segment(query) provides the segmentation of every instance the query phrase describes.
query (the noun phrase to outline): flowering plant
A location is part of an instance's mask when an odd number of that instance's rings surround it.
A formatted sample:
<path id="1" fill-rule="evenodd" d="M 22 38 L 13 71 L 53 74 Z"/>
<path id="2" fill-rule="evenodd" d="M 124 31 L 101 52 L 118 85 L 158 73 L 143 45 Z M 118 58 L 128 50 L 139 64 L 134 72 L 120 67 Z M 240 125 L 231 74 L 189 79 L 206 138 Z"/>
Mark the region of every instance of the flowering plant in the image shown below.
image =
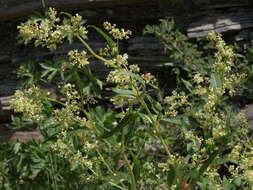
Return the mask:
<path id="1" fill-rule="evenodd" d="M 62 21 L 55 10 L 50 8 L 45 18 L 32 18 L 18 27 L 21 37 L 25 43 L 34 42 L 35 46 L 41 46 L 53 50 L 66 39 L 71 43 L 73 39 L 77 39 L 84 45 L 84 50 L 80 51 L 74 50 L 68 53 L 68 59 L 57 66 L 52 72 L 44 65 L 43 77 L 50 75 L 45 81 L 49 82 L 60 77 L 58 84 L 60 95 L 54 98 L 47 92 L 37 86 L 22 90 L 18 90 L 12 103 L 15 112 L 21 113 L 24 118 L 35 123 L 44 136 L 44 144 L 50 143 L 50 149 L 58 160 L 64 160 L 68 170 L 78 176 L 78 189 L 84 187 L 88 189 L 153 189 L 200 189 L 204 190 L 219 189 L 253 189 L 253 163 L 252 156 L 253 152 L 248 135 L 247 122 L 242 114 L 234 112 L 228 101 L 228 97 L 234 95 L 236 87 L 246 75 L 233 72 L 236 66 L 234 61 L 235 55 L 231 47 L 227 46 L 220 35 L 212 34 L 207 36 L 216 49 L 213 62 L 208 66 L 209 72 L 201 72 L 204 70 L 188 70 L 190 78 L 186 90 L 177 88 L 171 92 L 162 93 L 154 76 L 149 73 L 141 74 L 138 66 L 128 64 L 128 54 L 120 54 L 117 41 L 130 38 L 131 31 L 120 29 L 115 25 L 105 22 L 104 27 L 108 34 L 95 26 L 86 26 L 80 15 L 73 16 L 67 13 L 61 13 L 65 16 Z M 92 57 L 111 69 L 105 81 L 110 84 L 110 100 L 113 103 L 101 104 L 101 95 L 104 85 L 92 75 L 89 64 Z M 106 39 L 108 45 L 97 54 L 87 43 L 87 28 L 93 28 Z M 54 188 L 59 190 L 62 179 L 54 179 Z M 23 185 L 30 182 L 26 179 L 31 177 L 29 173 L 23 176 Z M 43 165 L 32 178 L 38 178 L 43 171 Z M 86 90 L 90 84 L 100 90 Z M 7 174 L 0 170 L 2 178 Z"/>

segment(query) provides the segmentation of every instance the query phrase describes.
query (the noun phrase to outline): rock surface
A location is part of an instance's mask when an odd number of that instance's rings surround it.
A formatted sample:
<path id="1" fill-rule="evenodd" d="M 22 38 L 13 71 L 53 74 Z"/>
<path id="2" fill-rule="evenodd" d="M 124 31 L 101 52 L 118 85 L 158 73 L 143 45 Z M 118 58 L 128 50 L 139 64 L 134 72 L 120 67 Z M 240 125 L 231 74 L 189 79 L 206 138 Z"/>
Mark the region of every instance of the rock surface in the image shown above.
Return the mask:
<path id="1" fill-rule="evenodd" d="M 29 15 L 34 12 L 43 10 L 46 7 L 53 7 L 66 10 L 75 9 L 78 7 L 78 9 L 82 8 L 95 7 L 102 7 L 106 6 L 106 7 L 110 6 L 125 5 L 141 3 L 146 3 L 144 2 L 148 0 L 129 0 L 125 1 L 117 0 L 21 0 L 23 1 L 17 0 L 7 0 L 9 1 L 4 1 L 0 2 L 0 20 L 5 20 L 18 19 Z"/>
<path id="2" fill-rule="evenodd" d="M 252 29 L 253 27 L 253 19 L 252 21 L 253 12 L 252 14 L 253 9 L 242 9 L 242 8 L 235 11 L 231 9 L 230 11 L 226 11 L 226 13 L 221 14 L 217 12 L 213 14 L 208 17 L 203 18 L 198 21 L 191 23 L 187 31 L 190 38 L 206 36 L 209 33 L 222 33 L 230 31 L 238 31 L 248 29 Z"/>

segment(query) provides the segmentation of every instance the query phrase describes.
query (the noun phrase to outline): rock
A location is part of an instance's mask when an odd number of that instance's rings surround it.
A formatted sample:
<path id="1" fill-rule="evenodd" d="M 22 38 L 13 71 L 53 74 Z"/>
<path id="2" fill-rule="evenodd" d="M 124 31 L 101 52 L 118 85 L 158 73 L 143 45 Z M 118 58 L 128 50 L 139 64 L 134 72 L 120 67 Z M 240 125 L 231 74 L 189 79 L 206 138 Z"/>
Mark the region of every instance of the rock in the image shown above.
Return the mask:
<path id="1" fill-rule="evenodd" d="M 16 0 L 8 0 L 10 1 L 2 2 L 0 5 L 0 21 L 3 20 L 11 20 L 27 16 L 34 12 L 42 10 L 45 8 L 43 2 L 45 2 L 45 5 L 49 7 L 54 7 L 58 9 L 64 9 L 62 10 L 70 9 L 94 7 L 112 6 L 134 4 L 139 3 L 143 3 L 148 0 L 129 0 L 125 1 L 113 0 L 28 0 L 24 1 Z"/>
<path id="2" fill-rule="evenodd" d="M 1 131 L 0 129 L 0 143 L 4 143 L 7 142 L 11 143 L 20 142 L 26 142 L 34 140 L 38 141 L 42 141 L 44 139 L 40 132 L 38 131 Z"/>
<path id="3" fill-rule="evenodd" d="M 187 31 L 188 35 L 188 37 L 193 38 L 198 37 L 205 36 L 209 33 L 222 33 L 230 31 L 238 31 L 246 29 L 253 28 L 253 19 L 252 21 L 253 13 L 253 9 L 240 9 L 235 12 L 227 12 L 220 14 L 218 13 L 203 17 L 197 21 L 190 24 Z"/>

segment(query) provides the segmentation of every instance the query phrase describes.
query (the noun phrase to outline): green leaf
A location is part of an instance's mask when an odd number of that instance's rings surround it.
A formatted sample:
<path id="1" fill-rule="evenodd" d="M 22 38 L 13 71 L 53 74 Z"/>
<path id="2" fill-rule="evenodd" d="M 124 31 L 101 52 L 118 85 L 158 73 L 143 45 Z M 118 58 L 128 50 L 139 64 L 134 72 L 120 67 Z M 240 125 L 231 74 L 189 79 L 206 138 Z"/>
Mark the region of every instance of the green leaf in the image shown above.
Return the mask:
<path id="1" fill-rule="evenodd" d="M 67 12 L 60 12 L 60 14 L 64 15 L 70 18 L 73 16 L 69 13 Z"/>
<path id="2" fill-rule="evenodd" d="M 218 74 L 212 73 L 211 76 L 211 80 L 210 87 L 217 88 L 218 88 L 222 87 L 222 83 L 220 77 L 221 76 L 216 75 Z"/>
<path id="3" fill-rule="evenodd" d="M 47 77 L 48 82 L 51 82 L 56 75 L 59 70 L 60 69 L 56 66 L 52 66 L 48 64 L 51 64 L 51 62 L 46 62 L 48 63 L 40 63 L 41 67 L 45 70 L 42 72 L 41 78 L 48 76 Z"/>
<path id="4" fill-rule="evenodd" d="M 134 97 L 134 93 L 130 90 L 126 90 L 114 88 L 112 88 L 110 89 L 118 95 L 118 96 L 129 97 Z"/>
<path id="5" fill-rule="evenodd" d="M 54 70 L 48 77 L 48 81 L 51 82 L 54 77 L 56 76 L 57 72 L 57 70 Z"/>
<path id="6" fill-rule="evenodd" d="M 83 82 L 82 82 L 80 77 L 78 73 L 77 72 L 73 72 L 73 77 L 75 78 L 75 82 L 79 93 L 82 94 L 82 90 L 84 87 L 84 86 Z"/>
<path id="7" fill-rule="evenodd" d="M 175 168 L 171 165 L 170 164 L 170 169 L 167 175 L 167 184 L 170 186 L 168 187 L 172 186 L 176 178 L 176 173 Z"/>
<path id="8" fill-rule="evenodd" d="M 167 122 L 173 124 L 182 125 L 184 123 L 182 119 L 183 118 L 175 117 L 173 118 L 162 118 L 161 121 Z"/>
<path id="9" fill-rule="evenodd" d="M 140 178 L 141 169 L 142 169 L 140 160 L 133 154 L 135 153 L 130 152 L 133 160 L 134 165 L 133 168 L 133 173 L 136 181 L 137 180 Z"/>
<path id="10" fill-rule="evenodd" d="M 181 79 L 188 91 L 189 90 L 191 93 L 192 89 L 192 85 L 189 81 L 182 79 Z"/>
<path id="11" fill-rule="evenodd" d="M 114 42 L 110 36 L 106 34 L 103 30 L 96 26 L 92 25 L 88 25 L 87 28 L 92 28 L 96 30 L 107 42 L 108 44 L 111 48 L 115 46 L 116 43 Z"/>
<path id="12" fill-rule="evenodd" d="M 130 113 L 126 115 L 120 122 L 117 127 L 114 128 L 110 131 L 100 136 L 100 138 L 108 138 L 115 134 L 115 133 L 120 131 L 125 127 L 127 126 L 135 120 L 137 115 L 136 113 Z"/>
<path id="13" fill-rule="evenodd" d="M 167 62 L 163 63 L 157 65 L 163 67 L 165 66 L 174 67 L 176 65 L 172 62 Z"/>
<path id="14" fill-rule="evenodd" d="M 209 166 L 214 160 L 216 157 L 216 156 L 222 151 L 220 150 L 224 148 L 222 146 L 221 148 L 215 151 L 209 156 L 208 160 L 205 161 L 205 162 L 200 168 L 198 173 L 199 177 L 204 173 Z"/>
<path id="15" fill-rule="evenodd" d="M 14 146 L 14 147 L 13 150 L 14 148 L 14 153 L 17 154 L 21 148 L 21 143 L 17 142 Z"/>
<path id="16" fill-rule="evenodd" d="M 242 183 L 242 177 L 236 177 L 233 182 L 235 185 L 239 187 Z"/>
<path id="17" fill-rule="evenodd" d="M 138 125 L 137 119 L 138 115 L 137 112 L 134 116 L 134 118 L 128 125 L 130 126 L 127 128 L 127 132 L 125 136 L 125 141 L 124 141 L 126 145 L 128 143 L 134 135 L 137 129 Z"/>

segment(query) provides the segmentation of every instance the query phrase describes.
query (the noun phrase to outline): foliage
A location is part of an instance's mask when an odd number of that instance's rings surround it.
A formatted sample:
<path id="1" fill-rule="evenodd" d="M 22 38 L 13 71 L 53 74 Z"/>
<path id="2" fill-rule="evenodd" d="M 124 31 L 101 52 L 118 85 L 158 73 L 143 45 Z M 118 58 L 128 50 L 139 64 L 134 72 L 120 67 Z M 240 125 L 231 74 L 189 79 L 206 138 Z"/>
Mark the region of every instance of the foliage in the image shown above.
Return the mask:
<path id="1" fill-rule="evenodd" d="M 184 70 L 188 74 L 183 87 L 180 79 L 176 89 L 168 95 L 163 95 L 154 76 L 149 73 L 141 74 L 138 66 L 128 64 L 128 54 L 120 54 L 118 45 L 119 40 L 128 39 L 131 34 L 128 30 L 120 29 L 115 25 L 105 22 L 104 27 L 108 34 L 101 29 L 94 26 L 85 27 L 81 17 L 63 13 L 64 19 L 60 19 L 54 9 L 50 9 L 45 18 L 32 18 L 18 27 L 21 39 L 26 43 L 34 42 L 35 46 L 41 46 L 53 50 L 66 39 L 70 42 L 77 38 L 84 46 L 85 50 L 80 51 L 74 50 L 68 54 L 66 61 L 43 64 L 42 78 L 44 82 L 58 81 L 60 97 L 54 97 L 37 86 L 22 90 L 18 90 L 12 105 L 16 112 L 20 113 L 25 120 L 29 120 L 36 124 L 44 137 L 43 143 L 35 143 L 8 145 L 1 145 L 1 168 L 0 172 L 2 189 L 70 189 L 132 189 L 179 189 L 200 189 L 204 190 L 219 189 L 253 189 L 253 169 L 251 141 L 248 137 L 247 122 L 242 114 L 234 112 L 229 102 L 229 97 L 233 96 L 237 87 L 245 75 L 237 72 L 239 68 L 236 61 L 236 56 L 231 47 L 227 46 L 220 35 L 210 34 L 208 39 L 215 49 L 214 58 L 210 61 L 204 62 L 199 60 L 201 53 L 196 47 L 187 42 L 187 38 L 178 31 L 170 33 L 173 29 L 173 22 L 165 20 L 161 23 L 162 29 L 158 26 L 148 27 L 147 32 L 156 34 L 164 43 L 167 50 L 171 52 L 172 67 Z M 88 63 L 91 57 L 112 69 L 106 78 L 111 87 L 106 89 L 112 104 L 105 104 L 101 103 L 103 84 L 93 76 Z M 87 43 L 87 28 L 91 28 L 104 37 L 108 45 L 97 54 Z M 174 51 L 171 46 L 175 49 L 175 45 L 182 49 Z"/>
<path id="2" fill-rule="evenodd" d="M 78 171 L 71 171 L 70 165 L 55 154 L 51 150 L 52 141 L 47 141 L 42 144 L 38 142 L 21 143 L 11 144 L 0 144 L 1 150 L 1 166 L 0 164 L 1 178 L 0 185 L 1 189 L 5 189 L 9 190 L 13 189 L 17 190 L 22 189 L 74 189 L 80 189 L 80 186 L 82 183 L 79 178 Z M 45 188 L 46 185 L 50 188 Z"/>
<path id="3" fill-rule="evenodd" d="M 209 72 L 211 63 L 214 60 L 209 56 L 203 56 L 204 52 L 200 50 L 197 44 L 192 44 L 184 34 L 177 30 L 175 30 L 175 24 L 173 19 L 161 19 L 159 25 L 151 26 L 147 25 L 144 30 L 144 34 L 153 34 L 163 43 L 166 54 L 170 57 L 171 62 L 164 64 L 179 69 L 174 69 L 174 73 L 178 73 L 182 70 L 184 70 L 190 75 L 194 75 L 195 72 L 200 72 L 204 74 Z M 208 46 L 202 47 L 208 51 Z"/>

